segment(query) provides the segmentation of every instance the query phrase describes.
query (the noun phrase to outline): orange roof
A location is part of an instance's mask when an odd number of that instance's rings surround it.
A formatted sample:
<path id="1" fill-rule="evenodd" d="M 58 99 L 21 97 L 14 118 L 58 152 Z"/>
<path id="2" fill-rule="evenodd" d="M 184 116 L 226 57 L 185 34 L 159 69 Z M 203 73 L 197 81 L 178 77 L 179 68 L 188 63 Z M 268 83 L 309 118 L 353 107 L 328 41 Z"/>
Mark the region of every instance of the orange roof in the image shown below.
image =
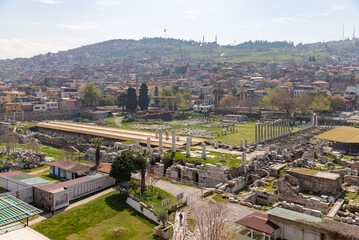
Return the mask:
<path id="1" fill-rule="evenodd" d="M 97 171 L 98 171 L 102 172 L 107 173 L 109 174 L 111 170 L 112 163 L 100 163 L 100 165 L 97 169 Z"/>

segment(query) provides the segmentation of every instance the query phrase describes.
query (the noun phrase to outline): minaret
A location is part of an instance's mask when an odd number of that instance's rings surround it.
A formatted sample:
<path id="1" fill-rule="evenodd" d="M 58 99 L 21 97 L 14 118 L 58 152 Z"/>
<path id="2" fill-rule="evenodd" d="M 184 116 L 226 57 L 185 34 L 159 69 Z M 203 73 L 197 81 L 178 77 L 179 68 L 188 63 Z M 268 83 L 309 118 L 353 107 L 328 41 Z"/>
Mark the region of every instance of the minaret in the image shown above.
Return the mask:
<path id="1" fill-rule="evenodd" d="M 139 89 L 138 78 L 136 74 L 136 94 L 138 97 L 139 93 Z"/>
<path id="2" fill-rule="evenodd" d="M 215 35 L 215 42 L 217 45 L 217 35 Z"/>
<path id="3" fill-rule="evenodd" d="M 355 24 L 353 27 L 353 41 L 355 38 Z"/>
<path id="4" fill-rule="evenodd" d="M 343 30 L 342 35 L 343 33 L 342 39 L 345 40 L 345 36 L 344 27 L 344 23 L 343 26 Z"/>
<path id="5" fill-rule="evenodd" d="M 203 34 L 203 39 L 202 44 L 206 43 L 205 42 L 205 39 Z"/>

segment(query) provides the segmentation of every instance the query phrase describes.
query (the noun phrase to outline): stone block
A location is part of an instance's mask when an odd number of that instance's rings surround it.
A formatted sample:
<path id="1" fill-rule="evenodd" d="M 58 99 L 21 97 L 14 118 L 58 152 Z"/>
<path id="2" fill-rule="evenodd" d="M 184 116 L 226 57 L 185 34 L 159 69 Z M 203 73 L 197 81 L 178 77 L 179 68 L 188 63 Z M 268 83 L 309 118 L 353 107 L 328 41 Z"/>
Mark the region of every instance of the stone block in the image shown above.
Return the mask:
<path id="1" fill-rule="evenodd" d="M 322 212 L 318 210 L 312 210 L 312 211 L 311 215 L 317 217 L 322 217 Z"/>

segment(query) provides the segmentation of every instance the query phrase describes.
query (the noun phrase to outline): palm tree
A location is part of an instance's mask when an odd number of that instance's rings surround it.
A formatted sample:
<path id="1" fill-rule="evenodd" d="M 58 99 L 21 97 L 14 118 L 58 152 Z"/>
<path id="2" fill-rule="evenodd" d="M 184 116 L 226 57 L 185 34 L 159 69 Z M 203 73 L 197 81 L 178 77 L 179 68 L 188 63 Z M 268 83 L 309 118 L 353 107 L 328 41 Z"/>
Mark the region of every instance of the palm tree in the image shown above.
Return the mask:
<path id="1" fill-rule="evenodd" d="M 146 184 L 146 169 L 148 161 L 153 157 L 152 153 L 146 149 L 142 149 L 144 150 L 138 150 L 140 151 L 136 152 L 136 163 L 137 167 L 141 170 L 141 191 L 145 191 L 146 187 L 145 182 Z"/>
<path id="2" fill-rule="evenodd" d="M 100 154 L 100 148 L 102 144 L 103 140 L 103 138 L 97 137 L 91 140 L 96 150 L 95 156 L 96 162 L 96 163 L 95 167 L 97 168 L 99 166 L 100 162 L 101 155 Z"/>

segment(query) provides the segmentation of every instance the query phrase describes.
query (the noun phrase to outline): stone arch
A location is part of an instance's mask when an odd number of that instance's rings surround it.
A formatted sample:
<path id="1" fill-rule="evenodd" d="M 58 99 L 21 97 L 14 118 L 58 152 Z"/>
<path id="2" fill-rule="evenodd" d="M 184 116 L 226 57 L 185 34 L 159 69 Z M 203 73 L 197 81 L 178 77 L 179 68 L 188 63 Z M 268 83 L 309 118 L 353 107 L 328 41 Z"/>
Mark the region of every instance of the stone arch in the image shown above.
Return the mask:
<path id="1" fill-rule="evenodd" d="M 181 179 L 181 169 L 179 168 L 176 169 L 177 173 L 177 178 L 180 179 Z"/>
<path id="2" fill-rule="evenodd" d="M 199 175 L 197 171 L 193 171 L 192 174 L 192 181 L 196 183 L 200 182 L 199 181 Z"/>

